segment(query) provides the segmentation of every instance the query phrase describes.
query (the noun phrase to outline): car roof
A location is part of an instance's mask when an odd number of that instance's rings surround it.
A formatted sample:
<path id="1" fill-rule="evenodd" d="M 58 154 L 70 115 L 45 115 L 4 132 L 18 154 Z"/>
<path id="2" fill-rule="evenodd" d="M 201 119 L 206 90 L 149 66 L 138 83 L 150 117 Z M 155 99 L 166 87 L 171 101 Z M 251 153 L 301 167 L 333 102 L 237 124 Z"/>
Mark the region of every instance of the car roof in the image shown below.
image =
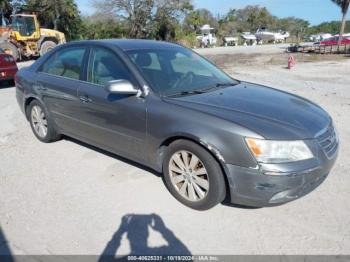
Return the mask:
<path id="1" fill-rule="evenodd" d="M 158 49 L 177 48 L 181 47 L 180 45 L 173 43 L 161 41 L 152 40 L 136 39 L 106 39 L 104 40 L 92 40 L 74 41 L 67 44 L 68 45 L 82 44 L 84 45 L 97 44 L 101 44 L 113 46 L 117 46 L 118 47 L 124 51 L 136 50 L 149 49 Z"/>

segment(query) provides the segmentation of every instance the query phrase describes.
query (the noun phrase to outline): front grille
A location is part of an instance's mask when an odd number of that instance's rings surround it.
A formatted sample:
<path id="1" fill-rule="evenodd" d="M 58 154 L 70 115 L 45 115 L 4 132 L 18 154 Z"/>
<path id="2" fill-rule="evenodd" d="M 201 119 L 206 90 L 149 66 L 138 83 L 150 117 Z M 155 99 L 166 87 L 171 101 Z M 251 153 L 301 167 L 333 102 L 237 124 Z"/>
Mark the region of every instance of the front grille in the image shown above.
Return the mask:
<path id="1" fill-rule="evenodd" d="M 338 138 L 333 125 L 331 124 L 328 128 L 316 136 L 316 138 L 321 147 L 328 158 L 332 158 L 335 154 L 337 151 L 339 144 Z"/>

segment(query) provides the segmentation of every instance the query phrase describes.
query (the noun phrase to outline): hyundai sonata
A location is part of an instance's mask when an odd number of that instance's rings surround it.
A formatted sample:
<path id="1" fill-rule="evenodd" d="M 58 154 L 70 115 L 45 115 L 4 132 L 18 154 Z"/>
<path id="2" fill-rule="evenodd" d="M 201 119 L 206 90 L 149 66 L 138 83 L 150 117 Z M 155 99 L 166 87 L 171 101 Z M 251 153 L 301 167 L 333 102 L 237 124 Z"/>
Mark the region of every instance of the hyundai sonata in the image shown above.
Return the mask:
<path id="1" fill-rule="evenodd" d="M 20 70 L 16 77 L 18 103 L 29 121 L 35 136 L 42 142 L 53 142 L 64 134 L 143 164 L 163 174 L 166 185 L 173 196 L 188 207 L 205 211 L 223 201 L 226 196 L 233 203 L 250 206 L 270 206 L 285 203 L 301 197 L 314 189 L 325 180 L 336 160 L 339 143 L 331 117 L 319 106 L 303 98 L 268 87 L 233 79 L 211 63 L 194 52 L 176 44 L 143 40 L 105 40 L 74 42 L 59 46 L 38 60 L 31 67 Z"/>

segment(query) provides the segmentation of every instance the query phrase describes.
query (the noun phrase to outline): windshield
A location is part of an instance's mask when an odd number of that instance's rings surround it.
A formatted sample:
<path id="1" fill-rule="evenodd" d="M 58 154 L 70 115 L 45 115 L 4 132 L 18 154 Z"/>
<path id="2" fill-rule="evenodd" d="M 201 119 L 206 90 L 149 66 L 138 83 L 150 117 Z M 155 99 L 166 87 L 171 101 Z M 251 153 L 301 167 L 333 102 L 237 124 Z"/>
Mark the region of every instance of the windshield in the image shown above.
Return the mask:
<path id="1" fill-rule="evenodd" d="M 14 31 L 18 31 L 22 36 L 31 36 L 35 31 L 35 24 L 34 17 L 30 16 L 14 16 L 12 20 L 12 27 Z"/>
<path id="2" fill-rule="evenodd" d="M 174 48 L 170 49 L 153 49 L 131 50 L 126 53 L 141 71 L 153 90 L 158 94 L 167 96 L 170 95 L 189 93 L 221 86 L 238 84 L 238 82 L 230 77 L 200 56 L 193 52 L 184 48 Z"/>

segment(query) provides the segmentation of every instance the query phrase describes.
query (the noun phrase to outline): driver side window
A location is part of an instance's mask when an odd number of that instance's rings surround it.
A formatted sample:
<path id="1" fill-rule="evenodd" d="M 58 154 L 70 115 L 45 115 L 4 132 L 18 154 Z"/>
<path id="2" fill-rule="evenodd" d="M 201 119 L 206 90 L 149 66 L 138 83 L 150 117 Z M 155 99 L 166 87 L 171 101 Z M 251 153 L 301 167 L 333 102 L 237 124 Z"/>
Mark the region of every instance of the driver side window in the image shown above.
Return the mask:
<path id="1" fill-rule="evenodd" d="M 110 81 L 123 79 L 126 80 L 131 81 L 131 77 L 129 72 L 123 62 L 113 52 L 108 50 L 104 48 L 93 48 L 91 52 L 89 64 L 88 75 L 88 82 L 99 85 L 104 86 Z"/>

